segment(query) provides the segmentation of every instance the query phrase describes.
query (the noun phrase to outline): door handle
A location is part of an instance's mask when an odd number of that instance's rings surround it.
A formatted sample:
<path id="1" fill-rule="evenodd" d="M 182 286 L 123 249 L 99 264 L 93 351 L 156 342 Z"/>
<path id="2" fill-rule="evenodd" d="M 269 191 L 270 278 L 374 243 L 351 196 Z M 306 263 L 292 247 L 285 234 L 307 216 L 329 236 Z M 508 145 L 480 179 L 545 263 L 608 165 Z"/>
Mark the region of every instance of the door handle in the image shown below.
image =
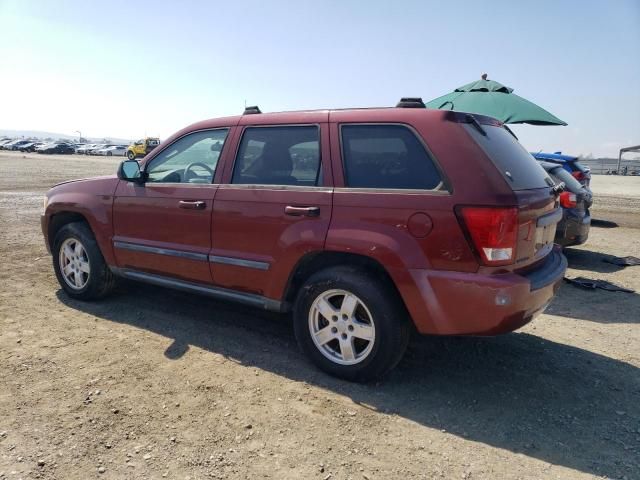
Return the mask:
<path id="1" fill-rule="evenodd" d="M 203 201 L 179 201 L 179 207 L 185 209 L 190 209 L 201 210 L 206 208 L 206 203 Z"/>
<path id="2" fill-rule="evenodd" d="M 320 215 L 320 208 L 316 206 L 306 207 L 285 206 L 285 214 L 293 216 L 301 216 L 316 217 Z"/>

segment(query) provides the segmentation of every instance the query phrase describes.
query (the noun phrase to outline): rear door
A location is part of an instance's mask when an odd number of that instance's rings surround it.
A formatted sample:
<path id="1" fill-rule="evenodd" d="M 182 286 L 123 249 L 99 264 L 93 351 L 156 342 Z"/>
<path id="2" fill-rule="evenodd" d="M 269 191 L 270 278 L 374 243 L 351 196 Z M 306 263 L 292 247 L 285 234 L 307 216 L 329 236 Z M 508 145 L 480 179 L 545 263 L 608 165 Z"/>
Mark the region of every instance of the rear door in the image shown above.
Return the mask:
<path id="1" fill-rule="evenodd" d="M 235 158 L 225 174 L 225 181 L 216 194 L 213 212 L 213 235 L 210 259 L 213 280 L 216 285 L 279 299 L 293 269 L 303 254 L 323 249 L 331 216 L 332 206 L 332 189 L 330 185 L 329 136 L 326 122 L 281 125 L 265 124 L 244 125 L 240 127 Z M 242 119 L 248 123 L 253 116 Z"/>
<path id="2" fill-rule="evenodd" d="M 213 201 L 218 185 L 212 182 L 216 175 L 218 161 L 231 128 L 215 128 L 190 133 L 171 143 L 145 165 L 146 182 L 142 185 L 130 182 L 121 181 L 117 187 L 113 210 L 114 233 L 113 244 L 118 267 L 164 275 L 201 283 L 211 283 L 208 255 L 211 245 L 211 216 L 213 208 Z"/>

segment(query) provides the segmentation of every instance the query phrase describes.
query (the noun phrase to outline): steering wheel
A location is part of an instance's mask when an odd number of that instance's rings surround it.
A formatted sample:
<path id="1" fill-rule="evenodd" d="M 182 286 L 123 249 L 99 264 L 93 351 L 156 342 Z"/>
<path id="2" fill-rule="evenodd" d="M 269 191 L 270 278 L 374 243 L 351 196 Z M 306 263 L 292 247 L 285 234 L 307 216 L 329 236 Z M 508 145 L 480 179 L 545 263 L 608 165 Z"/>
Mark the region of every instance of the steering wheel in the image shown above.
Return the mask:
<path id="1" fill-rule="evenodd" d="M 186 166 L 184 170 L 183 177 L 183 181 L 186 182 L 190 179 L 190 174 L 192 178 L 200 178 L 200 176 L 195 173 L 189 171 L 194 167 L 201 167 L 208 171 L 212 179 L 214 173 L 212 169 L 207 165 L 201 162 L 193 162 Z"/>

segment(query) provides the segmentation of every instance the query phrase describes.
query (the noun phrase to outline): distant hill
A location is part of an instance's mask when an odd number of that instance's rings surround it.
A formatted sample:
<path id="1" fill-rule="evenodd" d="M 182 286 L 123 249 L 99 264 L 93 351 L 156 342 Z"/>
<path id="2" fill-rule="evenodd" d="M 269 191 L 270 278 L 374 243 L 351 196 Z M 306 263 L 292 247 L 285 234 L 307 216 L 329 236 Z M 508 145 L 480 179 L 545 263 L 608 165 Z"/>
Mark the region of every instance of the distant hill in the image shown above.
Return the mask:
<path id="1" fill-rule="evenodd" d="M 16 130 L 0 129 L 0 137 L 4 137 L 19 138 L 23 137 L 28 138 L 32 138 L 45 139 L 50 138 L 54 140 L 70 140 L 77 141 L 79 136 L 77 136 L 51 132 L 39 131 Z M 107 136 L 103 137 L 90 137 L 82 136 L 89 143 L 94 143 L 101 142 L 105 139 L 108 139 L 110 143 L 127 144 L 132 143 L 132 139 L 124 139 Z"/>

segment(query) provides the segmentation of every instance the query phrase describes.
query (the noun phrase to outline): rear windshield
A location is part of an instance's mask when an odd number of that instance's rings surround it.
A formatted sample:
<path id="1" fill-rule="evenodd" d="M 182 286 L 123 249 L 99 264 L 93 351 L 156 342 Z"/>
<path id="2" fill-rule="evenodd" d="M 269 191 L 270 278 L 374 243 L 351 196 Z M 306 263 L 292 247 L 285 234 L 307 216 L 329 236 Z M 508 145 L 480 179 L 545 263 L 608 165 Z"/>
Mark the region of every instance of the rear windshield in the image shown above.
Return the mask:
<path id="1" fill-rule="evenodd" d="M 564 182 L 567 190 L 573 193 L 580 194 L 583 190 L 583 186 L 566 170 L 561 166 L 554 169 L 550 172 L 553 179 L 557 181 L 554 183 Z"/>
<path id="2" fill-rule="evenodd" d="M 512 134 L 502 127 L 482 124 L 482 129 L 487 133 L 483 136 L 478 129 L 470 124 L 464 124 L 466 130 L 482 148 L 501 173 L 513 190 L 523 190 L 543 188 L 548 188 L 550 180 L 547 174 L 530 153 L 525 150 Z"/>
<path id="3" fill-rule="evenodd" d="M 590 170 L 582 164 L 577 161 L 573 162 L 573 163 L 576 169 L 584 173 L 588 172 Z"/>

